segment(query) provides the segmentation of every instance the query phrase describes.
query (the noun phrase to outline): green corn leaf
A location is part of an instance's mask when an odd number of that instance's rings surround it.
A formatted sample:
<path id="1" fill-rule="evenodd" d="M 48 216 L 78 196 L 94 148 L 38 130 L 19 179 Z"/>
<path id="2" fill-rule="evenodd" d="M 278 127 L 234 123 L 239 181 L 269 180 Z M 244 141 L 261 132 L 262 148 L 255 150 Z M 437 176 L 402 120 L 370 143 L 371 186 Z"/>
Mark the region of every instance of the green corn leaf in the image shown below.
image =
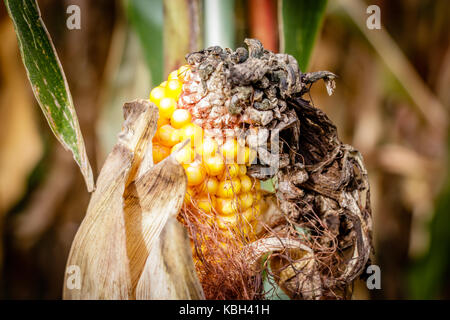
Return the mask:
<path id="1" fill-rule="evenodd" d="M 84 143 L 70 92 L 63 70 L 52 42 L 41 17 L 37 2 L 33 0 L 4 0 L 6 7 L 14 25 L 23 62 L 34 94 L 54 134 L 64 147 L 72 152 L 75 160 L 79 166 L 84 177 L 89 191 L 94 190 L 94 183 L 92 171 L 86 152 Z"/>
<path id="2" fill-rule="evenodd" d="M 279 0 L 279 19 L 280 41 L 280 51 L 293 55 L 297 60 L 302 71 L 306 72 L 314 44 L 323 19 L 327 1 L 325 0 Z"/>
<path id="3" fill-rule="evenodd" d="M 278 181 L 276 176 L 270 179 L 260 181 L 260 185 L 261 189 L 267 192 L 271 193 L 275 193 L 278 186 L 277 185 Z"/>
<path id="4" fill-rule="evenodd" d="M 126 12 L 129 21 L 139 38 L 144 56 L 151 73 L 151 82 L 154 87 L 163 81 L 164 74 L 163 67 L 163 28 L 164 24 L 163 13 L 163 0 L 127 0 L 125 3 Z"/>

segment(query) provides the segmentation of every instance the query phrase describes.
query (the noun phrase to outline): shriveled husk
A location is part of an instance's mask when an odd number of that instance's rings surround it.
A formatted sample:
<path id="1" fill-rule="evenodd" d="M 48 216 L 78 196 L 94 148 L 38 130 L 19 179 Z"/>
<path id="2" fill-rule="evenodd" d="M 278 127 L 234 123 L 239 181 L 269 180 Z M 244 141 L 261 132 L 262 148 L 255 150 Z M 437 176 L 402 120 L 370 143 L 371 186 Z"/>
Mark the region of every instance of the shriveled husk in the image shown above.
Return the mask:
<path id="1" fill-rule="evenodd" d="M 74 239 L 66 266 L 79 266 L 81 281 L 80 289 L 67 286 L 68 274 L 66 276 L 63 294 L 64 299 L 127 299 L 142 298 L 165 299 L 203 299 L 203 293 L 195 274 L 188 238 L 185 230 L 175 218 L 181 206 L 186 189 L 186 178 L 182 168 L 171 156 L 154 167 L 151 156 L 151 139 L 155 132 L 158 115 L 157 107 L 145 99 L 124 104 L 124 115 L 125 121 L 117 142 L 104 164 L 100 174 L 85 217 Z M 165 269 L 170 265 L 170 273 Z M 160 290 L 163 283 L 164 290 Z"/>

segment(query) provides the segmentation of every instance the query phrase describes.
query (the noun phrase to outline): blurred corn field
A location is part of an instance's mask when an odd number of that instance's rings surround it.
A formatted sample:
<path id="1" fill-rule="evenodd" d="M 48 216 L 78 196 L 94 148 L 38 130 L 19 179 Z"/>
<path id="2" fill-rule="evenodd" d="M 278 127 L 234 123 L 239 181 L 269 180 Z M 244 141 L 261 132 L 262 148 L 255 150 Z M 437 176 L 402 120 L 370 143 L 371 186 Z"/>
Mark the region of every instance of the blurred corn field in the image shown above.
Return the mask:
<path id="1" fill-rule="evenodd" d="M 266 49 L 293 54 L 299 61 L 302 71 L 328 70 L 338 75 L 336 91 L 331 97 L 323 86 L 314 86 L 311 93 L 314 105 L 324 110 L 337 126 L 340 139 L 361 151 L 368 169 L 372 193 L 375 256 L 372 262 L 381 268 L 381 290 L 368 290 L 363 281 L 355 283 L 354 299 L 450 298 L 450 179 L 448 175 L 448 109 L 450 105 L 450 47 L 449 24 L 450 6 L 446 0 L 435 1 L 379 0 L 374 3 L 360 0 L 318 1 L 267 0 L 130 0 L 126 1 L 38 0 L 41 14 L 65 72 L 94 177 L 98 174 L 120 131 L 123 119 L 122 106 L 126 101 L 148 97 L 151 89 L 167 77 L 168 73 L 184 64 L 184 54 L 213 45 L 236 48 L 248 37 L 260 39 Z M 21 59 L 13 24 L 2 0 L 0 7 L 0 172 L 0 299 L 60 299 L 68 251 L 90 201 L 85 181 L 70 153 L 64 150 L 51 133 L 34 97 Z M 382 29 L 368 30 L 366 8 L 372 4 L 380 6 Z M 77 4 L 81 13 L 81 29 L 69 30 L 66 26 L 67 6 Z"/>

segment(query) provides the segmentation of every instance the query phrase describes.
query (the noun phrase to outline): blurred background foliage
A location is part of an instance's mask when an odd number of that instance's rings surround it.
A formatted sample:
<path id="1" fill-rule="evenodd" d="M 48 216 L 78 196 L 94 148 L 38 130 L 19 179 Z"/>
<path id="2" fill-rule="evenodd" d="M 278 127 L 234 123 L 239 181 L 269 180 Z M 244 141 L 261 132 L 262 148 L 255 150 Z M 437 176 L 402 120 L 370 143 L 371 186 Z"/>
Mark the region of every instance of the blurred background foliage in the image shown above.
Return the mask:
<path id="1" fill-rule="evenodd" d="M 116 0 L 38 0 L 42 16 L 51 35 L 68 80 L 92 168 L 96 177 L 122 125 L 122 106 L 125 101 L 147 97 L 153 85 L 159 83 L 170 71 L 183 64 L 185 53 L 212 45 L 232 47 L 242 46 L 245 37 L 258 37 L 269 50 L 293 53 L 305 71 L 329 70 L 339 76 L 335 94 L 329 97 L 324 86 L 315 85 L 310 96 L 316 106 L 324 110 L 337 126 L 341 140 L 353 145 L 362 152 L 369 172 L 372 191 L 375 254 L 372 262 L 381 267 L 382 290 L 368 291 L 363 282 L 355 283 L 355 299 L 450 298 L 450 179 L 448 175 L 448 110 L 450 103 L 450 49 L 449 24 L 450 6 L 447 0 L 432 1 L 382 0 L 295 1 L 291 0 Z M 83 179 L 70 154 L 62 149 L 51 133 L 34 100 L 19 53 L 13 27 L 4 5 L 0 3 L 0 169 L 0 299 L 53 299 L 61 297 L 65 264 L 73 237 L 85 213 L 89 198 Z M 366 29 L 366 7 L 376 3 L 381 9 L 382 30 Z M 66 7 L 73 3 L 81 8 L 81 30 L 66 29 Z"/>

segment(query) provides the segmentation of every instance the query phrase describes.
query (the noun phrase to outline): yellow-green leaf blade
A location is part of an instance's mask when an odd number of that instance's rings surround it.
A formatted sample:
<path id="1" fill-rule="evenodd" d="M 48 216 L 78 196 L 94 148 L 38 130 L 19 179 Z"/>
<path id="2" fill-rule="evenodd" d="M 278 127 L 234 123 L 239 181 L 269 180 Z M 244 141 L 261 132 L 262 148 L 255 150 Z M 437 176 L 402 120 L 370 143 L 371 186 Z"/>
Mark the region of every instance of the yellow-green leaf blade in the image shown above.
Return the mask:
<path id="1" fill-rule="evenodd" d="M 312 51 L 325 11 L 327 0 L 279 0 L 279 22 L 281 51 L 294 56 L 297 60 L 300 68 L 302 72 L 306 72 Z"/>
<path id="2" fill-rule="evenodd" d="M 93 173 L 87 157 L 83 139 L 67 82 L 56 52 L 41 16 L 36 0 L 4 0 L 6 6 L 15 28 L 21 54 L 33 92 L 47 120 L 52 131 L 65 148 L 71 150 L 75 160 L 80 167 L 89 191 L 94 189 Z"/>

